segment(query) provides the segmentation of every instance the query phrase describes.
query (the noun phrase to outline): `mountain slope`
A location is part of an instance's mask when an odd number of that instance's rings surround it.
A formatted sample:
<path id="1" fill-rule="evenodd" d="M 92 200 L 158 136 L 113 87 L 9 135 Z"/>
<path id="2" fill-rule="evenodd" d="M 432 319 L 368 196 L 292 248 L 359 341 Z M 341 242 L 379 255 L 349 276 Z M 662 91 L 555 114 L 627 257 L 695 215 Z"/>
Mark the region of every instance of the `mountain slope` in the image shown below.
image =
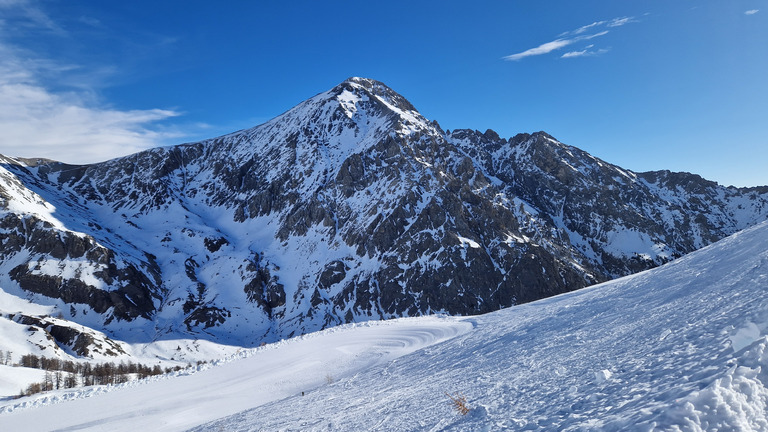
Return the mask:
<path id="1" fill-rule="evenodd" d="M 579 149 L 561 143 L 545 133 L 520 134 L 508 140 L 499 138 L 492 130 L 483 134 L 476 131 L 455 130 L 447 138 L 468 154 L 488 174 L 499 178 L 508 192 L 536 209 L 536 214 L 550 226 L 564 232 L 572 245 L 587 256 L 592 264 L 609 277 L 617 277 L 662 264 L 764 220 L 768 214 L 767 195 L 768 187 L 748 188 L 726 188 L 693 174 L 662 172 L 635 173 L 600 160 Z"/>
<path id="2" fill-rule="evenodd" d="M 302 397 L 297 395 L 196 429 L 261 430 L 494 430 L 498 429 L 557 430 L 768 430 L 768 354 L 768 248 L 768 225 L 763 224 L 657 269 L 572 293 L 471 319 L 476 327 L 474 331 L 403 358 L 384 367 L 374 368 Z M 465 394 L 472 410 L 465 418 L 452 411 L 444 392 Z"/>
<path id="3" fill-rule="evenodd" d="M 768 430 L 768 258 L 768 223 L 763 223 L 661 267 L 582 290 L 480 316 L 461 318 L 421 318 L 341 327 L 250 351 L 238 360 L 194 374 L 109 390 L 106 394 L 55 404 L 38 400 L 37 408 L 21 409 L 28 399 L 15 402 L 13 411 L 0 414 L 0 428 L 15 429 L 134 430 L 145 423 L 156 430 L 177 431 L 199 424 L 194 430 L 415 431 L 508 430 Z M 463 417 L 452 409 L 445 393 L 465 395 L 471 411 Z M 252 409 L 232 415 L 222 400 Z M 322 383 L 328 367 L 333 368 L 334 382 Z M 85 396 L 59 394 L 58 400 Z M 228 415 L 207 424 L 206 420 Z"/>
<path id="4" fill-rule="evenodd" d="M 344 323 L 433 313 L 472 314 L 488 312 L 583 287 L 664 263 L 768 217 L 768 189 L 729 189 L 687 174 L 657 173 L 636 174 L 611 165 L 539 133 L 501 140 L 494 132 L 446 131 L 422 117 L 407 100 L 377 81 L 354 77 L 260 126 L 202 142 L 157 149 L 88 166 L 5 158 L 0 162 L 0 243 L 0 288 L 15 297 L 29 299 L 68 320 L 104 331 L 111 337 L 130 342 L 195 337 L 247 347 Z"/>

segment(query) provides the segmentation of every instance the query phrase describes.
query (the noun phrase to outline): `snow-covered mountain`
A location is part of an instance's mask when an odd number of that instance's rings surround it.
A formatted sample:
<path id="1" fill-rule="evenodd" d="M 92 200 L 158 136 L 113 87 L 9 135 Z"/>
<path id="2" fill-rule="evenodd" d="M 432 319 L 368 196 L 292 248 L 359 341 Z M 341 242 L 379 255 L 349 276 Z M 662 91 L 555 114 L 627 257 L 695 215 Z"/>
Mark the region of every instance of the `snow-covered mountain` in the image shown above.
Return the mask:
<path id="1" fill-rule="evenodd" d="M 173 376 L 109 387 L 62 391 L 0 403 L 0 430 L 47 431 L 51 430 L 172 431 L 260 431 L 283 430 L 322 431 L 469 431 L 521 430 L 540 431 L 768 431 L 768 221 L 657 268 L 574 292 L 474 317 L 423 317 L 341 326 L 263 347 L 246 350 L 216 366 Z M 467 415 L 462 415 L 451 407 L 449 396 L 466 398 Z"/>
<path id="2" fill-rule="evenodd" d="M 462 315 L 483 313 L 573 290 L 662 264 L 768 218 L 768 188 L 727 188 L 686 173 L 634 173 L 601 161 L 542 132 L 503 139 L 492 131 L 444 130 L 418 113 L 407 100 L 378 81 L 353 77 L 260 126 L 202 142 L 155 149 L 93 165 L 75 166 L 44 160 L 0 159 L 0 310 L 8 325 L 35 327 L 50 337 L 50 351 L 59 355 L 75 346 L 51 333 L 43 315 L 104 332 L 104 337 L 135 344 L 178 338 L 202 339 L 241 346 L 251 346 L 344 323 L 445 312 Z M 16 307 L 27 299 L 34 307 Z"/>

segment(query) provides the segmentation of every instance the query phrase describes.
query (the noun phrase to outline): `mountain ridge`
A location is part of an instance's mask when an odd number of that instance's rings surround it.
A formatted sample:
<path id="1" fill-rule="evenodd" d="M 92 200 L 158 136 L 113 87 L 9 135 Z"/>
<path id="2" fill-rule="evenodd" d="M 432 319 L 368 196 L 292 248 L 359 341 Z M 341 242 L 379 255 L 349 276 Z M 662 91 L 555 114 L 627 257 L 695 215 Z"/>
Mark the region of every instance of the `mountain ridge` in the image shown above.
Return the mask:
<path id="1" fill-rule="evenodd" d="M 0 288 L 12 295 L 51 306 L 53 312 L 122 340 L 159 339 L 182 336 L 250 346 L 347 322 L 437 313 L 476 314 L 500 309 L 654 267 L 768 218 L 768 188 L 730 189 L 684 173 L 634 173 L 601 160 L 540 132 L 503 139 L 492 131 L 455 130 L 448 133 L 419 114 L 407 100 L 379 81 L 353 77 L 258 126 L 196 143 L 153 149 L 100 163 L 80 166 L 3 157 L 0 163 L 0 239 L 2 243 Z"/>

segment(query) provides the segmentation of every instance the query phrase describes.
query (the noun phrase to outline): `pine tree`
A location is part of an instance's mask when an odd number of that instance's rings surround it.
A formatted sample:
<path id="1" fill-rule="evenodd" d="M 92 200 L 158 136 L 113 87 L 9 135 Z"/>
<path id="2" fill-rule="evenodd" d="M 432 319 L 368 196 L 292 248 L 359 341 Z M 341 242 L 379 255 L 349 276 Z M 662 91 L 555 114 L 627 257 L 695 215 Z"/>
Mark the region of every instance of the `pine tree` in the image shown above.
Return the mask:
<path id="1" fill-rule="evenodd" d="M 77 386 L 77 380 L 76 375 L 72 372 L 68 372 L 67 376 L 64 379 L 64 387 L 67 388 L 73 388 Z"/>
<path id="2" fill-rule="evenodd" d="M 55 389 L 59 389 L 62 387 L 63 381 L 63 375 L 61 370 L 57 370 L 54 374 L 54 381 Z"/>
<path id="3" fill-rule="evenodd" d="M 44 382 L 42 388 L 43 391 L 47 391 L 55 389 L 54 388 L 54 379 L 53 375 L 50 371 L 46 371 L 45 374 Z"/>

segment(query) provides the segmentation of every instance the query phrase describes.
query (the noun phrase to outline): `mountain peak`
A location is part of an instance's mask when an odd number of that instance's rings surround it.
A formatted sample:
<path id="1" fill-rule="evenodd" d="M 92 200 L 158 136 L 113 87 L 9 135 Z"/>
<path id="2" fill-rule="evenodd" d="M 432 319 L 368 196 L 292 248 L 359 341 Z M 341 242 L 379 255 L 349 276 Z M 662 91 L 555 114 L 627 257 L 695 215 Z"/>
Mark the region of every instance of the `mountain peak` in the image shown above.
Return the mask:
<path id="1" fill-rule="evenodd" d="M 253 129 L 258 129 L 266 125 L 277 125 L 281 129 L 292 129 L 298 126 L 301 130 L 305 125 L 299 126 L 300 123 L 323 124 L 333 124 L 338 125 L 340 121 L 350 126 L 365 130 L 370 129 L 364 123 L 372 123 L 376 117 L 388 123 L 387 129 L 394 126 L 394 130 L 406 133 L 425 128 L 429 123 L 406 98 L 399 94 L 383 83 L 372 79 L 357 77 L 350 77 L 329 90 L 319 94 L 297 105 L 285 113 Z M 399 123 L 400 127 L 393 124 Z"/>
<path id="2" fill-rule="evenodd" d="M 330 93 L 338 95 L 342 94 L 346 91 L 354 94 L 360 96 L 364 95 L 378 99 L 398 111 L 418 113 L 415 108 L 406 98 L 399 94 L 383 83 L 379 81 L 367 78 L 357 77 L 351 77 L 341 83 L 332 89 Z"/>
<path id="3" fill-rule="evenodd" d="M 257 157 L 267 162 L 259 175 L 270 180 L 283 173 L 290 172 L 297 166 L 301 166 L 301 174 L 290 174 L 297 178 L 301 177 L 301 190 L 313 190 L 333 178 L 346 160 L 352 155 L 362 153 L 368 149 L 397 136 L 404 138 L 416 135 L 438 137 L 443 135 L 403 97 L 381 82 L 366 78 L 352 77 L 330 89 L 300 103 L 284 113 L 261 125 L 209 141 L 216 143 L 228 161 L 251 160 Z"/>
<path id="4" fill-rule="evenodd" d="M 340 84 L 356 84 L 364 86 L 368 88 L 372 88 L 379 85 L 385 85 L 379 81 L 368 78 L 362 77 L 350 77 Z"/>

